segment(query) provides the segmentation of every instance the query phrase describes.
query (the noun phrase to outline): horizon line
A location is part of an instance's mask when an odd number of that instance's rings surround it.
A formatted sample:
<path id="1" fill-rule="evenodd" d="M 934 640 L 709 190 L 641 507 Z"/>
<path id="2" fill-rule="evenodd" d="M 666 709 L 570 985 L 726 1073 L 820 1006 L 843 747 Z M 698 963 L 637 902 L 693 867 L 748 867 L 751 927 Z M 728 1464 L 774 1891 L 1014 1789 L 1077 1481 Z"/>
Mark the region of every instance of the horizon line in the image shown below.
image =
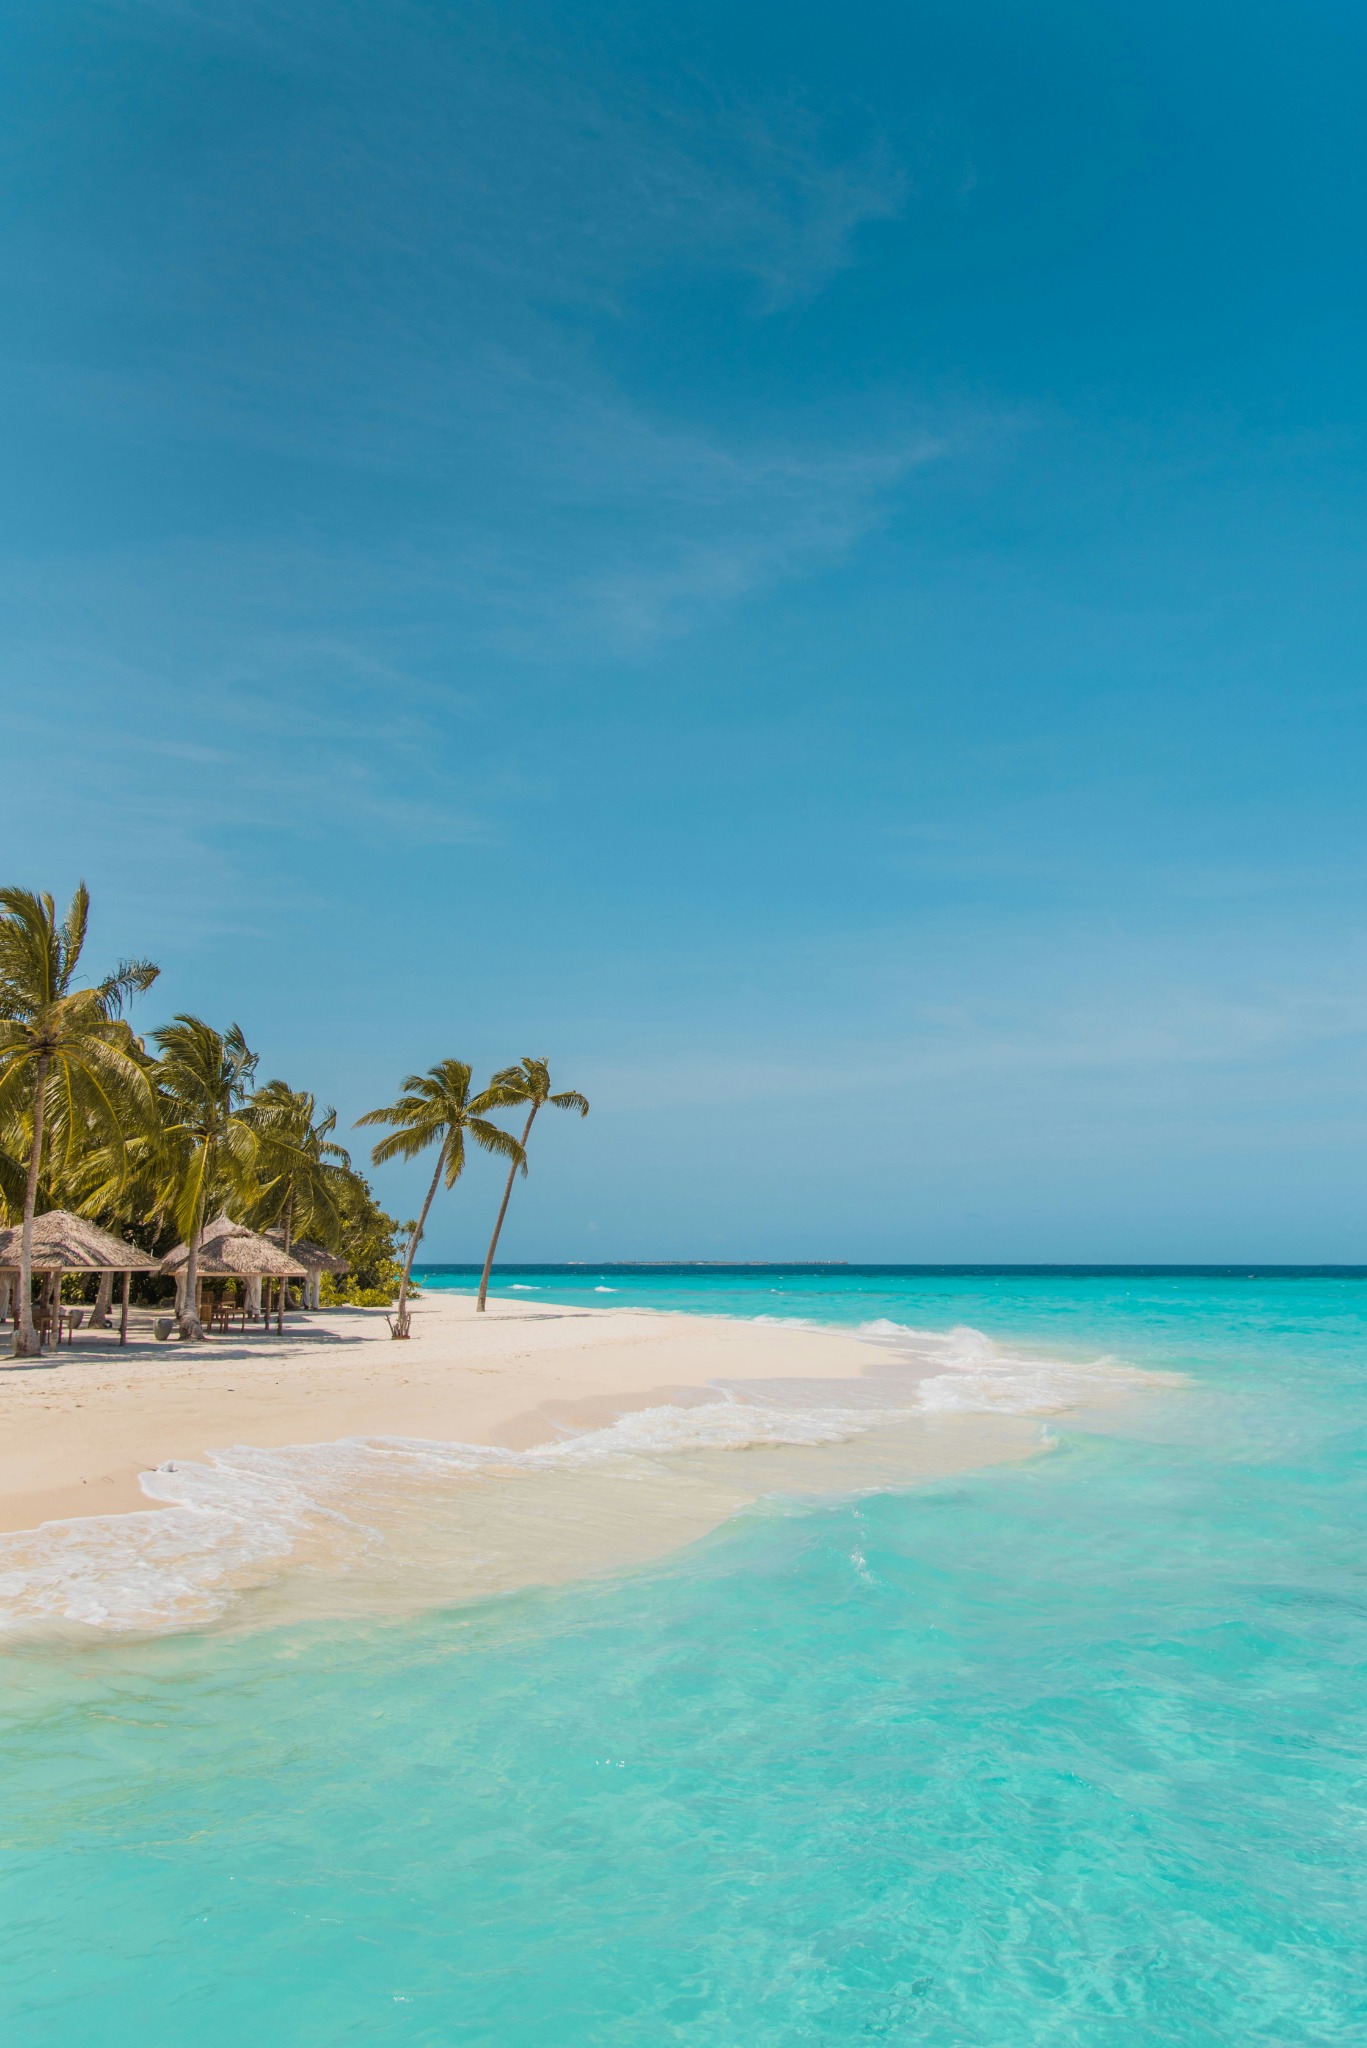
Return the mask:
<path id="1" fill-rule="evenodd" d="M 1367 1278 L 1367 1265 L 1336 1262 L 1242 1261 L 1234 1262 L 1022 1262 L 1018 1261 L 908 1262 L 836 1260 L 776 1261 L 742 1260 L 602 1260 L 498 1262 L 492 1274 L 544 1272 L 731 1272 L 891 1274 L 997 1276 L 1056 1275 L 1107 1277 L 1205 1276 L 1210 1277 L 1324 1277 Z M 482 1261 L 415 1262 L 413 1273 L 481 1274 Z"/>

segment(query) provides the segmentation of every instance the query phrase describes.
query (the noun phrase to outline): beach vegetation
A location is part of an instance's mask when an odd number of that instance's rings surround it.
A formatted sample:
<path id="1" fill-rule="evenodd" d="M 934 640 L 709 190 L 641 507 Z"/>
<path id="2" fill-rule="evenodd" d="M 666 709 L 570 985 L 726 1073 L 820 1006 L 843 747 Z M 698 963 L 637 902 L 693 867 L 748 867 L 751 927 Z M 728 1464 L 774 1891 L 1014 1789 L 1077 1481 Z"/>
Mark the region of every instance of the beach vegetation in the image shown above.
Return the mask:
<path id="1" fill-rule="evenodd" d="M 326 1242 L 335 1237 L 341 1214 L 342 1189 L 350 1162 L 349 1154 L 331 1135 L 338 1123 L 335 1109 L 318 1110 L 315 1096 L 276 1079 L 255 1090 L 246 1112 L 257 1136 L 259 1192 L 245 1219 L 255 1229 L 279 1226 L 285 1252 L 300 1237 Z"/>
<path id="2" fill-rule="evenodd" d="M 260 1190 L 256 1167 L 263 1147 L 246 1101 L 257 1061 L 237 1024 L 222 1033 L 195 1015 L 181 1014 L 153 1035 L 160 1054 L 156 1072 L 157 1093 L 163 1110 L 158 1151 L 161 1174 L 159 1206 L 175 1225 L 187 1248 L 183 1299 L 177 1322 L 182 1339 L 197 1340 L 205 1335 L 197 1313 L 199 1238 L 209 1216 L 233 1200 L 248 1208 Z"/>
<path id="3" fill-rule="evenodd" d="M 0 889 L 0 1117 L 8 1129 L 10 1164 L 23 1166 L 21 1253 L 13 1355 L 36 1356 L 40 1342 L 32 1312 L 32 1233 L 44 1163 L 52 1180 L 71 1172 L 93 1134 L 117 1162 L 125 1157 L 128 1132 L 146 1130 L 154 1118 L 153 1097 L 140 1047 L 122 1013 L 129 1000 L 153 984 L 159 969 L 147 959 L 127 960 L 94 985 L 75 986 L 88 927 L 89 895 L 82 882 L 59 921 L 53 896 L 16 888 Z"/>
<path id="4" fill-rule="evenodd" d="M 61 915 L 51 895 L 0 888 L 0 1221 L 23 1224 L 15 1317 L 15 1355 L 36 1355 L 41 1335 L 33 1308 L 32 1232 L 36 1216 L 58 1207 L 90 1220 L 159 1259 L 183 1240 L 188 1252 L 178 1291 L 177 1327 L 188 1342 L 204 1336 L 198 1310 L 200 1236 L 222 1210 L 256 1231 L 274 1230 L 285 1250 L 306 1239 L 345 1259 L 346 1272 L 320 1276 L 322 1305 L 396 1306 L 395 1335 L 408 1335 L 415 1259 L 439 1185 L 455 1186 L 472 1145 L 503 1159 L 509 1168 L 477 1296 L 482 1310 L 515 1176 L 526 1171 L 526 1148 L 536 1117 L 546 1105 L 587 1115 L 588 1100 L 575 1090 L 553 1091 L 547 1061 L 527 1057 L 477 1089 L 470 1065 L 451 1058 L 405 1080 L 399 1100 L 358 1120 L 389 1128 L 371 1151 L 376 1164 L 438 1151 L 420 1216 L 403 1222 L 386 1213 L 337 1136 L 337 1112 L 279 1077 L 257 1084 L 258 1061 L 242 1030 L 184 1013 L 143 1039 L 124 1013 L 156 980 L 158 968 L 146 959 L 125 960 L 101 979 L 82 979 L 90 896 L 82 883 Z M 65 1291 L 93 1304 L 90 1327 L 108 1327 L 113 1275 L 67 1276 Z M 138 1300 L 166 1300 L 171 1280 L 154 1271 L 133 1278 Z M 521 1139 L 490 1119 L 495 1110 L 524 1110 Z"/>
<path id="5" fill-rule="evenodd" d="M 351 1167 L 340 1178 L 337 1193 L 339 1220 L 335 1237 L 328 1241 L 334 1249 L 342 1251 L 349 1262 L 346 1275 L 323 1274 L 319 1298 L 323 1306 L 342 1305 L 389 1307 L 397 1300 L 406 1246 L 416 1227 L 415 1220 L 399 1221 L 382 1210 L 365 1178 Z M 418 1292 L 409 1282 L 409 1300 Z"/>

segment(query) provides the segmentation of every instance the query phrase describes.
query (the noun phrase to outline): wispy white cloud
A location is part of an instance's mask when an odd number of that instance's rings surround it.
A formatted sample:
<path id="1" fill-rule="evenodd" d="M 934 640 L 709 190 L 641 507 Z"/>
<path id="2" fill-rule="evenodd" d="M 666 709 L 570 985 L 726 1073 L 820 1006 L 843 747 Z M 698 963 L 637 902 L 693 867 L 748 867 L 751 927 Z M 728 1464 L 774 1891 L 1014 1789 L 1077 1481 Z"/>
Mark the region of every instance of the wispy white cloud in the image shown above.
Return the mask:
<path id="1" fill-rule="evenodd" d="M 256 68 L 267 119 L 245 118 L 239 98 L 202 107 L 195 149 L 130 231 L 115 188 L 38 232 L 27 252 L 46 292 L 133 322 L 148 344 L 93 362 L 9 362 L 10 388 L 34 411 L 57 412 L 95 438 L 292 460 L 422 493 L 422 510 L 401 510 L 415 562 L 389 560 L 397 585 L 440 564 L 449 589 L 489 593 L 499 645 L 538 644 L 550 613 L 613 650 L 633 650 L 705 613 L 854 546 L 904 477 L 946 441 L 944 431 L 878 405 L 840 424 L 776 415 L 751 439 L 656 390 L 628 389 L 609 361 L 626 316 L 657 288 L 737 285 L 752 319 L 815 297 L 857 259 L 859 231 L 904 209 L 910 181 L 882 139 L 851 121 L 840 143 L 792 96 L 748 102 L 702 77 L 627 65 L 580 40 L 570 52 L 527 37 L 505 9 L 442 14 L 404 0 L 340 11 L 309 0 L 205 8 L 179 0 L 129 0 L 111 8 L 127 35 L 153 40 L 168 71 L 227 57 L 248 76 Z"/>
<path id="2" fill-rule="evenodd" d="M 117 711 L 102 734 L 72 731 L 67 779 L 46 805 L 80 836 L 79 788 L 116 771 L 130 831 L 175 887 L 227 906 L 274 884 L 240 890 L 236 852 L 251 836 L 347 829 L 414 848 L 486 840 L 506 829 L 511 784 L 487 767 L 472 798 L 456 741 L 500 664 L 634 658 L 761 591 L 837 562 L 885 519 L 916 472 L 982 430 L 874 396 L 831 417 L 775 402 L 761 421 L 709 416 L 707 398 L 625 370 L 617 346 L 653 295 L 699 291 L 742 327 L 803 308 L 859 260 L 861 235 L 909 204 L 910 180 L 878 134 L 850 114 L 839 140 L 793 96 L 749 101 L 702 78 L 529 43 L 506 9 L 435 10 L 403 0 L 338 9 L 303 0 L 201 6 L 169 0 L 108 0 L 121 34 L 156 46 L 139 71 L 140 120 L 91 150 L 110 170 L 57 219 L 32 210 L 15 231 L 10 284 L 22 293 L 28 263 L 48 308 L 67 306 L 109 341 L 68 359 L 52 349 L 5 365 L 11 400 L 121 464 L 149 458 L 193 482 L 194 533 L 178 525 L 174 491 L 140 530 L 9 558 L 7 676 L 58 705 L 102 701 Z M 191 147 L 177 94 L 205 79 Z"/>
<path id="3" fill-rule="evenodd" d="M 758 99 L 620 44 L 557 46 L 505 7 L 435 11 L 406 0 L 336 9 L 316 1 L 106 0 L 122 34 L 149 47 L 139 92 L 174 94 L 181 74 L 255 80 L 251 90 L 204 98 L 192 153 L 176 110 L 166 176 L 158 176 L 159 110 L 151 103 L 129 156 L 137 182 L 158 181 L 158 206 L 124 209 L 115 183 L 14 250 L 14 288 L 29 259 L 49 300 L 62 294 L 138 334 L 136 348 L 7 362 L 11 392 L 91 438 L 189 454 L 213 478 L 260 465 L 270 495 L 281 464 L 337 481 L 306 487 L 313 559 L 295 533 L 271 560 L 249 513 L 235 542 L 116 544 L 104 558 L 124 582 L 155 582 L 171 614 L 241 599 L 214 688 L 253 668 L 300 678 L 338 613 L 353 662 L 387 660 L 383 636 L 357 618 L 357 589 L 388 613 L 459 609 L 463 637 L 506 655 L 636 654 L 755 593 L 839 559 L 887 515 L 910 474 L 962 441 L 965 427 L 874 398 L 835 421 L 778 406 L 747 432 L 617 365 L 617 341 L 659 289 L 730 293 L 741 324 L 814 299 L 859 259 L 860 234 L 910 204 L 909 173 L 857 111 L 843 109 L 839 134 L 781 86 Z M 372 502 L 389 493 L 386 528 L 360 545 L 339 534 L 331 502 Z M 90 560 L 27 564 L 39 578 L 90 601 L 101 575 Z M 421 692 L 402 660 L 368 692 L 392 710 Z"/>
<path id="4" fill-rule="evenodd" d="M 466 571 L 488 610 L 490 636 L 503 648 L 540 657 L 598 650 L 631 656 L 688 629 L 710 613 L 797 575 L 834 563 L 886 517 L 898 491 L 917 469 L 953 452 L 956 433 L 902 432 L 865 446 L 743 447 L 700 434 L 666 433 L 642 420 L 594 406 L 593 452 L 576 471 L 571 454 L 561 480 L 582 507 L 618 514 L 616 545 L 585 545 L 558 529 L 537 544 L 529 537 L 513 548 L 488 535 Z"/>
<path id="5" fill-rule="evenodd" d="M 1028 994 L 1011 1014 L 1003 1004 L 993 1019 L 960 1004 L 920 1016 L 911 1032 L 877 1043 L 851 1041 L 846 1018 L 838 1042 L 822 1046 L 817 1026 L 810 1049 L 782 1048 L 760 1060 L 719 1048 L 711 1053 L 665 1053 L 643 1059 L 617 1054 L 595 1079 L 603 1107 L 622 1108 L 783 1103 L 826 1105 L 837 1080 L 843 1098 L 872 1101 L 901 1116 L 910 1103 L 923 1114 L 983 1091 L 1020 1101 L 1021 1091 L 1039 1087 L 1057 1095 L 1071 1084 L 1088 1095 L 1095 1086 L 1163 1077 L 1183 1088 L 1217 1084 L 1228 1093 L 1245 1066 L 1262 1080 L 1277 1061 L 1323 1058 L 1329 1048 L 1343 1048 L 1360 1073 L 1367 1065 L 1367 1036 L 1361 1026 L 1367 983 L 1365 962 L 1353 991 L 1314 992 L 1282 1002 L 1271 990 L 1228 999 L 1215 992 L 1154 988 L 1146 996 L 1053 1007 Z M 1342 1100 L 1340 1063 L 1328 1071 L 1305 1070 L 1305 1094 L 1337 1098 L 1336 1114 L 1361 1125 L 1367 1112 Z"/>
<path id="6" fill-rule="evenodd" d="M 259 292 L 273 253 L 345 290 L 376 259 L 398 272 L 443 253 L 473 282 L 545 301 L 615 302 L 641 275 L 682 263 L 732 271 L 758 285 L 757 311 L 810 295 L 851 263 L 860 227 L 895 217 L 909 199 L 909 176 L 877 133 L 838 145 L 799 97 L 781 88 L 749 101 L 698 71 L 653 68 L 620 37 L 601 50 L 583 33 L 557 43 L 543 16 L 532 29 L 507 7 L 464 7 L 457 15 L 398 0 L 341 10 L 310 0 L 263 6 L 244 0 L 207 8 L 185 0 L 114 0 L 127 31 L 198 56 L 227 54 L 295 87 L 291 118 L 240 136 L 214 135 L 200 161 L 209 176 L 183 203 L 219 238 L 230 270 L 235 252 L 251 255 L 242 280 Z M 168 194 L 168 232 L 175 234 L 175 195 Z"/>

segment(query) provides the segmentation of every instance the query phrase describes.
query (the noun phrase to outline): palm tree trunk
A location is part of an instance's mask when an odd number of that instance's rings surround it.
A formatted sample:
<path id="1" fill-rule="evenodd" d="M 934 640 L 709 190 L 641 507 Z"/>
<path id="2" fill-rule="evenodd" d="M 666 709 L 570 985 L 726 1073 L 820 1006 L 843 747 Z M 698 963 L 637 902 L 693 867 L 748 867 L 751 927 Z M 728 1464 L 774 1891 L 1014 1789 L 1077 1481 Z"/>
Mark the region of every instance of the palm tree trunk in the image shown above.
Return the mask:
<path id="1" fill-rule="evenodd" d="M 112 1301 L 115 1273 L 110 1270 L 99 1273 L 96 1304 L 92 1313 L 89 1327 L 94 1328 L 106 1329 L 110 1327 Z"/>
<path id="2" fill-rule="evenodd" d="M 436 1169 L 408 1248 L 402 1273 L 395 1321 L 392 1327 L 394 1336 L 405 1338 L 409 1335 L 406 1303 L 412 1268 L 417 1246 L 423 1236 L 426 1220 L 437 1190 L 451 1141 L 449 1132 L 440 1152 Z"/>
<path id="3" fill-rule="evenodd" d="M 284 1254 L 288 1257 L 292 1240 L 292 1222 L 294 1202 L 294 1188 L 291 1182 L 290 1192 L 285 1209 L 282 1230 Z M 282 1303 L 287 1294 L 288 1282 L 282 1279 Z"/>
<path id="4" fill-rule="evenodd" d="M 39 1056 L 36 1067 L 32 1138 L 26 1183 L 21 1241 L 19 1295 L 16 1314 L 13 1353 L 14 1357 L 31 1357 L 39 1354 L 40 1346 L 32 1315 L 32 1240 L 44 1123 L 45 1085 L 49 1062 L 47 1056 Z"/>
<path id="5" fill-rule="evenodd" d="M 505 1189 L 481 1277 L 477 1300 L 477 1312 L 485 1312 L 487 1292 L 496 1251 L 508 1207 L 518 1163 L 514 1161 L 510 1167 Z M 521 1143 L 524 1155 L 532 1126 L 540 1104 L 534 1102 L 527 1118 Z"/>
<path id="6" fill-rule="evenodd" d="M 204 1197 L 202 1193 L 195 1210 L 192 1229 L 187 1239 L 187 1260 L 185 1270 L 185 1299 L 178 1321 L 178 1333 L 182 1340 L 196 1341 L 204 1339 L 204 1329 L 198 1313 L 198 1264 L 199 1242 L 203 1226 Z"/>

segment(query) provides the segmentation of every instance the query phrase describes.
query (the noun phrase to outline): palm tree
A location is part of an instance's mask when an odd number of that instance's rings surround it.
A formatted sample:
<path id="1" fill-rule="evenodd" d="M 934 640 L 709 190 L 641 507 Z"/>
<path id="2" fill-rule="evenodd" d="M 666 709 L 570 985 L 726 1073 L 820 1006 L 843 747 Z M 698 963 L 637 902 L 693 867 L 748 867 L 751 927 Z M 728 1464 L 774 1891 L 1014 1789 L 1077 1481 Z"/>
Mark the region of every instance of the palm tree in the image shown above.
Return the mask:
<path id="1" fill-rule="evenodd" d="M 582 1117 L 588 1115 L 590 1105 L 585 1095 L 572 1090 L 552 1094 L 547 1060 L 524 1058 L 520 1064 L 494 1074 L 488 1093 L 500 1107 L 526 1103 L 529 1107 L 521 1142 L 523 1150 L 522 1171 L 526 1172 L 525 1151 L 535 1119 L 540 1109 L 548 1103 L 560 1109 L 577 1109 Z M 484 1312 L 491 1271 L 509 1203 L 517 1168 L 515 1163 L 510 1169 L 481 1277 L 477 1301 L 477 1312 Z"/>
<path id="2" fill-rule="evenodd" d="M 152 1098 L 137 1042 L 121 1014 L 126 1003 L 154 982 L 159 969 L 147 960 L 127 960 L 94 987 L 72 988 L 87 934 L 89 895 L 81 882 L 61 923 L 57 922 L 53 896 L 14 888 L 0 889 L 0 1120 L 16 1119 L 26 1126 L 27 1147 L 14 1356 L 35 1356 L 40 1347 L 32 1315 L 32 1234 L 45 1137 L 54 1169 L 70 1164 L 93 1127 L 121 1155 L 127 1132 L 152 1115 Z"/>
<path id="3" fill-rule="evenodd" d="M 316 1099 L 311 1093 L 291 1090 L 283 1081 L 273 1080 L 256 1090 L 246 1113 L 258 1135 L 263 1222 L 282 1223 L 284 1248 L 287 1254 L 298 1230 L 327 1239 L 335 1236 L 340 1220 L 340 1175 L 351 1167 L 348 1151 L 331 1139 L 338 1117 L 331 1107 L 318 1116 Z"/>
<path id="4" fill-rule="evenodd" d="M 181 1233 L 188 1250 L 183 1308 L 178 1318 L 179 1335 L 186 1340 L 201 1340 L 205 1334 L 197 1312 L 199 1246 L 210 1198 L 250 1201 L 259 1193 L 255 1172 L 261 1142 L 244 1105 L 256 1061 L 237 1024 L 222 1033 L 193 1015 L 178 1014 L 174 1023 L 153 1034 L 161 1055 L 155 1073 L 162 1113 L 161 1204 Z"/>
<path id="5" fill-rule="evenodd" d="M 414 1258 L 437 1187 L 444 1174 L 447 1187 L 453 1187 L 464 1169 L 467 1136 L 483 1149 L 509 1158 L 515 1167 L 525 1161 L 524 1149 L 511 1134 L 487 1121 L 484 1112 L 498 1104 L 492 1089 L 470 1097 L 471 1066 L 458 1060 L 446 1058 L 422 1075 L 408 1075 L 403 1084 L 405 1092 L 396 1103 L 357 1118 L 358 1125 L 391 1124 L 393 1132 L 373 1146 L 372 1159 L 377 1165 L 398 1157 L 411 1159 L 440 1139 L 440 1151 L 431 1184 L 409 1241 L 402 1274 L 396 1316 L 392 1327 L 395 1338 L 409 1337 L 407 1298 Z"/>
<path id="6" fill-rule="evenodd" d="M 130 1227 L 156 1213 L 159 1164 L 162 1134 L 154 1083 L 155 1063 L 139 1041 L 131 1053 L 147 1078 L 150 1109 L 127 1134 L 119 1133 L 111 1143 L 92 1122 L 76 1143 L 65 1146 L 63 1159 L 39 1186 L 39 1203 L 84 1215 L 127 1238 Z M 86 1322 L 89 1328 L 109 1328 L 115 1273 L 110 1269 L 99 1274 L 95 1305 Z"/>

